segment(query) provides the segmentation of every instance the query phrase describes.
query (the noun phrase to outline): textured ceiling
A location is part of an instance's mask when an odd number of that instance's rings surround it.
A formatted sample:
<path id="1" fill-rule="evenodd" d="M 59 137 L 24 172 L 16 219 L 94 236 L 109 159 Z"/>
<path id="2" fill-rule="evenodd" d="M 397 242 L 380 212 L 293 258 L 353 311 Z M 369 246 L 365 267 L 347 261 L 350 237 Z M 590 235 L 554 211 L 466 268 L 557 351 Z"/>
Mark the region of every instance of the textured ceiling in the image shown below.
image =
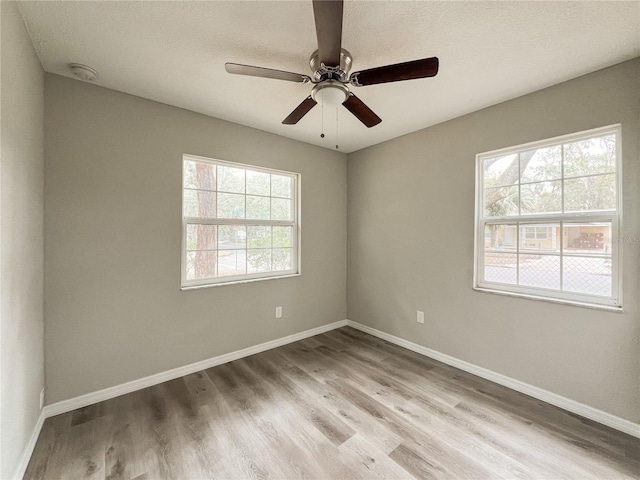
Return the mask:
<path id="1" fill-rule="evenodd" d="M 187 109 L 328 148 L 335 148 L 337 134 L 341 152 L 350 152 L 639 56 L 640 52 L 640 2 L 608 1 L 499 2 L 345 1 L 342 45 L 353 54 L 353 71 L 431 56 L 440 58 L 440 71 L 437 77 L 351 89 L 384 120 L 381 124 L 368 130 L 342 107 L 337 110 L 318 106 L 293 127 L 280 123 L 310 92 L 310 86 L 269 79 L 231 75 L 224 71 L 224 63 L 228 61 L 310 74 L 308 58 L 317 47 L 311 0 L 307 1 L 142 1 L 122 2 L 70 1 L 20 2 L 20 7 L 42 65 L 47 72 L 71 76 L 66 64 L 73 62 L 86 64 L 99 71 L 98 85 Z M 321 139 L 323 119 L 325 138 Z"/>

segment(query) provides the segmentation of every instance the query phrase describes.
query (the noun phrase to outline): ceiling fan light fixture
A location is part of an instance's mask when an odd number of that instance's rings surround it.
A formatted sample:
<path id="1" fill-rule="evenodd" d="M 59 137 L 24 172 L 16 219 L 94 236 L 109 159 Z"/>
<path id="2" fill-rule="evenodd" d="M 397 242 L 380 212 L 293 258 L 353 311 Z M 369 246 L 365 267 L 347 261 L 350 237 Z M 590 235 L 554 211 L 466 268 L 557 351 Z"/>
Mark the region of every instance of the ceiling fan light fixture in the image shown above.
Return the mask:
<path id="1" fill-rule="evenodd" d="M 335 107 L 343 103 L 346 99 L 345 93 L 341 89 L 328 87 L 328 88 L 322 89 L 320 93 L 323 104 L 329 107 Z"/>
<path id="2" fill-rule="evenodd" d="M 338 82 L 331 81 L 327 81 L 322 83 L 315 85 L 311 94 L 312 98 L 317 102 L 328 107 L 336 107 L 345 102 L 349 95 L 349 91 L 346 86 Z"/>

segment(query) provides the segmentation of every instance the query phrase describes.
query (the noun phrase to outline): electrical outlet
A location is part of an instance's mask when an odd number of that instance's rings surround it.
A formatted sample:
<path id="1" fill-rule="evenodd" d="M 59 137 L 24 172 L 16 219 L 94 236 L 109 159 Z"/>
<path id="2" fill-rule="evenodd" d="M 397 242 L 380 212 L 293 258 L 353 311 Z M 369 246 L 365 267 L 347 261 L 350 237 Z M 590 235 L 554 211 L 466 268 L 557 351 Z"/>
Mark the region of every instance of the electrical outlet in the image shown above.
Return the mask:
<path id="1" fill-rule="evenodd" d="M 276 307 L 275 317 L 277 318 L 281 318 L 282 316 L 282 308 L 283 307 L 280 306 Z"/>
<path id="2" fill-rule="evenodd" d="M 42 409 L 44 405 L 44 403 L 45 389 L 43 388 L 40 393 L 40 409 Z"/>
<path id="3" fill-rule="evenodd" d="M 424 312 L 420 311 L 417 311 L 417 323 L 424 324 Z"/>

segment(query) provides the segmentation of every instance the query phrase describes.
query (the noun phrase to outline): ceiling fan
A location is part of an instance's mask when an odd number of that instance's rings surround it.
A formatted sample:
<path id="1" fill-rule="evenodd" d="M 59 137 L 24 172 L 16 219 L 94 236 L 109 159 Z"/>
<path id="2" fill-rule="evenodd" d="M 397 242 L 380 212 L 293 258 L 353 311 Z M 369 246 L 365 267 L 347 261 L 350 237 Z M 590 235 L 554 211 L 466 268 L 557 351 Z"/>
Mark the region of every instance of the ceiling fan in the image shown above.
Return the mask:
<path id="1" fill-rule="evenodd" d="M 348 88 L 348 84 L 358 87 L 398 81 L 432 77 L 438 73 L 439 62 L 437 57 L 433 57 L 363 70 L 349 74 L 352 58 L 349 52 L 341 47 L 343 12 L 343 0 L 313 0 L 313 6 L 318 48 L 311 56 L 310 61 L 312 76 L 261 67 L 226 62 L 225 68 L 228 73 L 276 79 L 301 83 L 310 83 L 314 85 L 310 95 L 305 99 L 283 120 L 283 124 L 292 125 L 298 123 L 317 103 L 320 95 L 325 104 L 341 104 L 365 125 L 370 128 L 380 123 L 381 119 L 355 95 Z"/>

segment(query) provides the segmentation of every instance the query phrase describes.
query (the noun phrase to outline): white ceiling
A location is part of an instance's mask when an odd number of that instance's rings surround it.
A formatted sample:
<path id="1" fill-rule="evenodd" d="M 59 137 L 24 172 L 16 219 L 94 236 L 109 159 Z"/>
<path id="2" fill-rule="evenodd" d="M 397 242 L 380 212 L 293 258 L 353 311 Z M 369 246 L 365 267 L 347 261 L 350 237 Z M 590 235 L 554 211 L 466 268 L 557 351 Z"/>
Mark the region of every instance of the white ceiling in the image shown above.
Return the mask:
<path id="1" fill-rule="evenodd" d="M 98 85 L 333 149 L 336 143 L 336 109 L 324 108 L 324 139 L 319 138 L 322 130 L 322 110 L 319 104 L 294 127 L 280 123 L 310 92 L 310 85 L 227 74 L 223 64 L 228 61 L 309 74 L 308 57 L 317 48 L 311 0 L 299 1 L 79 1 L 20 2 L 20 8 L 45 71 L 71 77 L 67 64 L 73 62 L 89 65 L 99 72 Z M 440 57 L 440 74 L 432 78 L 351 89 L 384 120 L 369 130 L 341 106 L 338 113 L 338 142 L 342 152 L 351 152 L 611 65 L 640 56 L 640 1 L 606 1 L 506 2 L 361 1 L 345 0 L 342 45 L 353 54 L 353 71 L 432 56 Z"/>

